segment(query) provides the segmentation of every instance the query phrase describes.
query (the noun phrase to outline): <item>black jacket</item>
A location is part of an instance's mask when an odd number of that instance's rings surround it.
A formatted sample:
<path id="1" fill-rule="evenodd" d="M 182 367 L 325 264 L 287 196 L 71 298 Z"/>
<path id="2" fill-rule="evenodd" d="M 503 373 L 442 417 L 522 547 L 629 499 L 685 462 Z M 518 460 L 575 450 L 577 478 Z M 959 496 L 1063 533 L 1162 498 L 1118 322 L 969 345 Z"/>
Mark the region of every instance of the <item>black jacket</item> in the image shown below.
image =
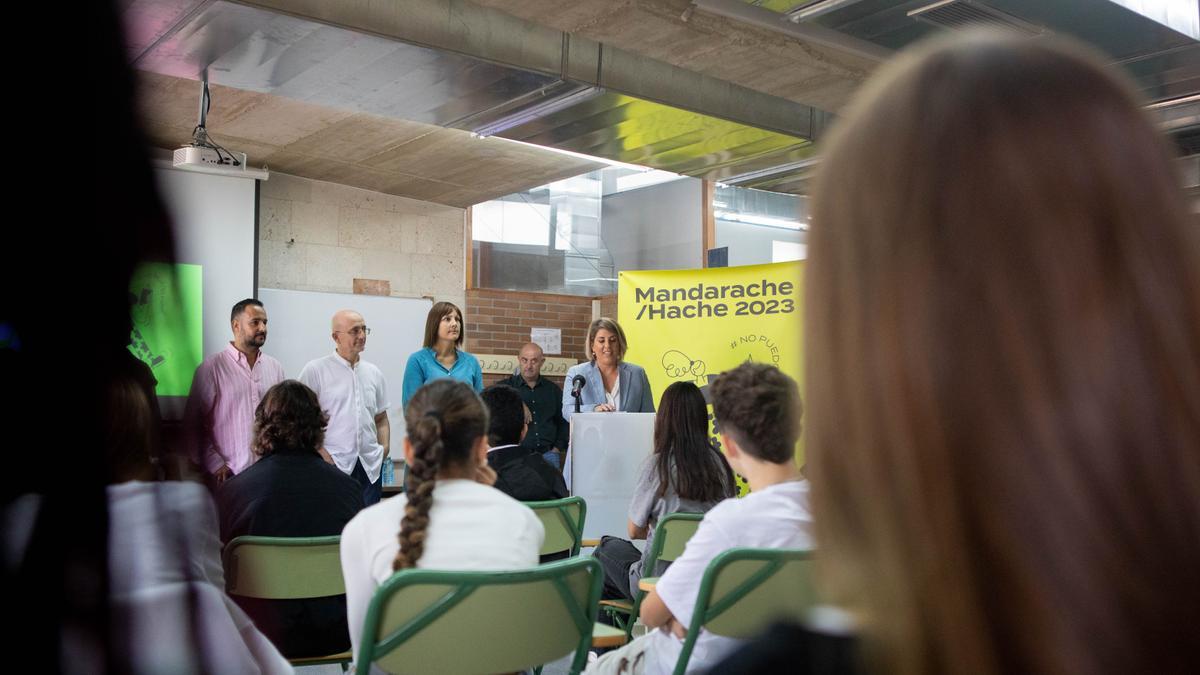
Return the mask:
<path id="1" fill-rule="evenodd" d="M 362 490 L 358 483 L 313 452 L 300 454 L 278 453 L 263 458 L 219 487 L 216 496 L 221 524 L 221 538 L 225 542 L 242 535 L 301 537 L 340 535 L 344 526 L 363 506 Z M 289 658 L 321 656 L 342 651 L 350 647 L 344 595 L 300 600 L 271 600 L 232 596 L 265 635 Z"/>
<path id="2" fill-rule="evenodd" d="M 487 458 L 488 464 L 497 474 L 496 488 L 520 501 L 545 501 L 563 498 L 569 495 L 562 475 L 539 455 L 523 445 L 505 446 L 489 451 Z"/>

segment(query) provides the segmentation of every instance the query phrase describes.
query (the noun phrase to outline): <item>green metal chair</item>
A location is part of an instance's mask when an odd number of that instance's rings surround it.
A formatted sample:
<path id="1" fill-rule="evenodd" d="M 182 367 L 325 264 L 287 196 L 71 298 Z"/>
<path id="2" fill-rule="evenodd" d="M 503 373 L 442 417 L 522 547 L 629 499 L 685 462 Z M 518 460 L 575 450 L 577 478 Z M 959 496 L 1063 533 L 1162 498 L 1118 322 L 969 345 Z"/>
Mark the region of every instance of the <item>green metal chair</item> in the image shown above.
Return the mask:
<path id="1" fill-rule="evenodd" d="M 307 599 L 346 594 L 340 562 L 339 535 L 321 537 L 291 538 L 252 536 L 237 537 L 227 543 L 222 553 L 222 559 L 226 581 L 226 592 L 231 595 L 272 600 Z M 344 667 L 352 661 L 352 653 L 346 651 L 326 656 L 289 659 L 293 665 L 300 666 L 339 663 Z"/>
<path id="2" fill-rule="evenodd" d="M 673 675 L 683 675 L 701 629 L 717 635 L 742 639 L 754 637 L 772 623 L 781 620 L 801 621 L 816 603 L 811 578 L 811 552 L 802 550 L 735 548 L 719 554 L 708 566 L 702 578 L 697 600 L 682 648 Z"/>
<path id="3" fill-rule="evenodd" d="M 703 517 L 701 513 L 678 512 L 667 515 L 656 525 L 650 551 L 643 569 L 643 576 L 656 576 L 658 562 L 672 562 L 682 555 L 687 542 L 696 531 Z M 601 600 L 600 607 L 629 637 L 639 614 L 641 604 L 648 592 L 634 588 L 634 600 Z"/>
<path id="4" fill-rule="evenodd" d="M 575 650 L 570 672 L 577 675 L 585 667 L 595 628 L 596 609 L 604 579 L 600 563 L 589 557 L 577 557 L 524 570 L 501 572 L 458 572 L 410 568 L 396 573 L 377 590 L 368 608 L 356 662 L 358 672 L 366 673 L 371 665 L 393 673 L 438 673 L 442 675 L 522 671 L 556 659 Z"/>
<path id="5" fill-rule="evenodd" d="M 585 500 L 577 495 L 557 500 L 529 502 L 522 502 L 534 511 L 543 524 L 545 532 L 545 539 L 538 555 L 546 555 L 569 551 L 572 557 L 579 554 L 581 546 L 583 529 L 586 518 L 587 506 Z"/>

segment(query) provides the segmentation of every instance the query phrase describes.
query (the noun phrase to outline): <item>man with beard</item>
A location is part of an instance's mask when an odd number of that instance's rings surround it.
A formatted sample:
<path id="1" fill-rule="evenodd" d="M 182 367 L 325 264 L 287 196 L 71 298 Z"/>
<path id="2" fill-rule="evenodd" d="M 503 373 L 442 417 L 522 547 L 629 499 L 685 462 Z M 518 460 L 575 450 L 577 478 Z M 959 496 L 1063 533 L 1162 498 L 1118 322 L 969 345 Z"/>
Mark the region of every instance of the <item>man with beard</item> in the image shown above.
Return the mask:
<path id="1" fill-rule="evenodd" d="M 211 355 L 198 367 L 194 376 L 185 414 L 185 427 L 192 444 L 192 458 L 219 484 L 239 473 L 255 461 L 256 456 L 250 448 L 256 409 L 268 389 L 286 379 L 280 362 L 260 351 L 267 338 L 267 314 L 260 300 L 250 298 L 234 304 L 231 314 L 231 325 L 234 339 L 220 352 Z"/>

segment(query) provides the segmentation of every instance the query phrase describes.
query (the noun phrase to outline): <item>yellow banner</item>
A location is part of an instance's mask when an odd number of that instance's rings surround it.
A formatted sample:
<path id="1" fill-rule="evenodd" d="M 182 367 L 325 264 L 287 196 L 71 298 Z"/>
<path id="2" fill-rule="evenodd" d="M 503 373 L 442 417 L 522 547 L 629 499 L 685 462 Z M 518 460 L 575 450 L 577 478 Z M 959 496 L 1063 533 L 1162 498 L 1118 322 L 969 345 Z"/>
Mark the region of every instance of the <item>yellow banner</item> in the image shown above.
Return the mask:
<path id="1" fill-rule="evenodd" d="M 803 384 L 802 313 L 803 262 L 692 270 L 620 272 L 618 291 L 618 320 L 630 341 L 625 359 L 646 369 L 656 401 L 673 381 L 691 380 L 704 389 L 713 376 L 747 361 L 773 364 Z M 802 448 L 798 447 L 797 458 L 802 461 Z"/>

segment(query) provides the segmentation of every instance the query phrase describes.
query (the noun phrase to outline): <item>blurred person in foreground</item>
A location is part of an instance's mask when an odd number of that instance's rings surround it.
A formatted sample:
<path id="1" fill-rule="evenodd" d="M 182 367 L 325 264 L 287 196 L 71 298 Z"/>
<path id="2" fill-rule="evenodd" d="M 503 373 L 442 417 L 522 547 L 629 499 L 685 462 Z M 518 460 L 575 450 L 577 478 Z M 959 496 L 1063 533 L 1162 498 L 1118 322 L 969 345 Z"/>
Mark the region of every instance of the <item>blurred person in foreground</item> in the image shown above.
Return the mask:
<path id="1" fill-rule="evenodd" d="M 818 586 L 838 621 L 776 630 L 713 672 L 765 671 L 785 665 L 794 672 L 1053 673 L 1194 672 L 1200 600 L 1200 255 L 1172 157 L 1127 82 L 1100 58 L 1072 43 L 974 33 L 919 48 L 883 68 L 858 97 L 827 142 L 815 192 L 806 281 L 808 460 L 819 549 Z"/>

